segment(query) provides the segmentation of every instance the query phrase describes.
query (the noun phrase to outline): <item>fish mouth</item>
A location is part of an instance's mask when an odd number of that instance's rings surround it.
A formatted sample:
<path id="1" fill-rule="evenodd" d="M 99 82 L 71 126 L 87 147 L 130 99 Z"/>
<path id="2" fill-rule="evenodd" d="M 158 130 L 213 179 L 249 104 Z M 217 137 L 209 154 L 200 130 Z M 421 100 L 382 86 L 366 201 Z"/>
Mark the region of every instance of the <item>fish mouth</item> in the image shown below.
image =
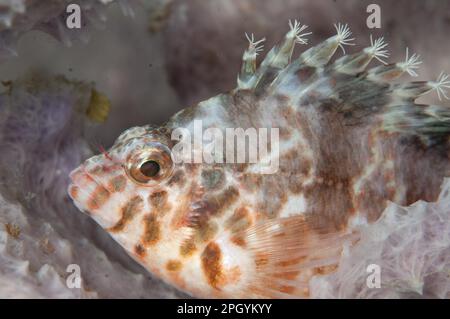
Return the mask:
<path id="1" fill-rule="evenodd" d="M 121 217 L 119 209 L 115 209 L 114 205 L 120 202 L 120 198 L 113 198 L 114 194 L 110 188 L 106 186 L 107 182 L 101 177 L 97 176 L 89 171 L 96 168 L 88 164 L 84 163 L 71 172 L 69 175 L 71 182 L 68 187 L 68 193 L 74 204 L 79 210 L 94 219 L 102 228 L 107 229 L 117 223 Z"/>
<path id="2" fill-rule="evenodd" d="M 67 192 L 69 196 L 79 210 L 90 215 L 92 212 L 94 207 L 92 207 L 92 197 L 95 193 L 99 187 L 104 188 L 102 184 L 95 179 L 87 172 L 84 164 L 78 167 L 72 171 L 69 175 L 70 181 Z"/>
<path id="3" fill-rule="evenodd" d="M 85 191 L 83 190 L 83 186 L 80 182 L 80 174 L 81 176 L 83 170 L 81 166 L 80 166 L 70 172 L 69 176 L 70 182 L 67 189 L 67 192 L 69 196 L 72 200 L 77 208 L 81 211 L 85 213 L 87 213 L 83 203 L 86 202 L 82 199 L 85 195 Z"/>

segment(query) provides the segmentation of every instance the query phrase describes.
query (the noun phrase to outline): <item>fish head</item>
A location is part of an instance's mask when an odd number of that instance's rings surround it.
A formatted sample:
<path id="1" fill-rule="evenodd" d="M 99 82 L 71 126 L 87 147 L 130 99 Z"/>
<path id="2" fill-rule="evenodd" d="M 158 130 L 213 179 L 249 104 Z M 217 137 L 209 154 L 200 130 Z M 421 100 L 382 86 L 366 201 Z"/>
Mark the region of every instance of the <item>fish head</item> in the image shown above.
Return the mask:
<path id="1" fill-rule="evenodd" d="M 220 233 L 220 222 L 214 215 L 227 216 L 227 212 L 233 212 L 239 193 L 232 182 L 226 182 L 226 170 L 224 165 L 205 165 L 201 163 L 181 162 L 176 159 L 174 147 L 178 144 L 171 137 L 172 129 L 165 127 L 142 126 L 129 129 L 120 135 L 111 148 L 86 160 L 70 174 L 71 182 L 67 191 L 78 209 L 87 214 L 115 239 L 130 255 L 152 273 L 182 290 L 191 292 L 198 288 L 197 294 L 207 291 L 202 285 L 209 287 L 202 272 L 198 271 L 201 258 L 206 246 Z"/>
<path id="2" fill-rule="evenodd" d="M 168 131 L 163 127 L 144 126 L 130 128 L 121 134 L 110 149 L 88 159 L 70 174 L 71 181 L 68 192 L 77 207 L 91 217 L 126 249 L 136 256 L 140 258 L 163 241 L 165 233 L 163 225 L 170 224 L 172 217 L 169 213 L 174 209 L 174 205 L 182 195 L 182 185 L 184 181 L 184 171 L 182 165 L 177 166 L 173 160 L 171 149 L 173 145 Z M 168 235 L 169 242 L 173 242 L 175 232 Z"/>

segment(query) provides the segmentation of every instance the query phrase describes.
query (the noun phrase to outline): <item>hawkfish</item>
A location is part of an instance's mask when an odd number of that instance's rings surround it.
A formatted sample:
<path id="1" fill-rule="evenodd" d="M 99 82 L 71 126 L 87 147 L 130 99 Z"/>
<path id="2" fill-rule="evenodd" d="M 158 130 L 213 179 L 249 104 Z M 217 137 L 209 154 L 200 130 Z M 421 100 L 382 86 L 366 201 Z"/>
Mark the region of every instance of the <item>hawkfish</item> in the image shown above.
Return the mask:
<path id="1" fill-rule="evenodd" d="M 324 276 L 338 270 L 341 257 L 359 242 L 362 226 L 377 222 L 389 202 L 407 206 L 419 200 L 436 201 L 443 177 L 448 174 L 449 160 L 450 111 L 446 106 L 416 104 L 417 98 L 433 90 L 444 99 L 450 82 L 444 73 L 435 81 L 397 82 L 405 72 L 414 77 L 421 62 L 417 54 L 410 55 L 407 48 L 405 61 L 387 64 L 388 52 L 384 38 L 370 39 L 370 45 L 355 53 L 345 54 L 345 47 L 354 44 L 348 24 L 335 24 L 335 35 L 293 57 L 295 44 L 307 44 L 306 27 L 297 21 L 289 21 L 290 28 L 281 41 L 271 49 L 259 65 L 256 60 L 264 42 L 246 34 L 250 44 L 244 53 L 236 88 L 179 111 L 162 126 L 149 125 L 130 128 L 121 134 L 110 149 L 88 159 L 72 172 L 68 191 L 76 206 L 91 217 L 139 263 L 154 275 L 194 297 L 231 298 L 301 298 L 310 296 L 310 281 L 316 276 Z M 228 161 L 228 143 L 218 136 L 228 128 L 267 130 L 276 129 L 277 134 L 257 140 L 257 160 Z M 192 138 L 199 120 L 204 130 L 213 129 L 210 133 Z M 202 156 L 204 149 L 212 150 L 208 161 Z M 343 50 L 343 57 L 333 58 L 339 47 Z M 268 163 L 276 163 L 276 168 L 265 172 Z M 381 63 L 369 68 L 369 63 L 375 59 Z"/>

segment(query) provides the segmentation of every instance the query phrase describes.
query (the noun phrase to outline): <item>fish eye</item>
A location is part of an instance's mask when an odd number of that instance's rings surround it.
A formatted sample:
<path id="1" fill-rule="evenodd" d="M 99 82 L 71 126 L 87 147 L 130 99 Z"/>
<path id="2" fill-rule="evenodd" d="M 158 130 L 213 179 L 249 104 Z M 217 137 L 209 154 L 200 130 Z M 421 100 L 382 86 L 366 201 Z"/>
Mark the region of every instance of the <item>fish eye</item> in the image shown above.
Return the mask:
<path id="1" fill-rule="evenodd" d="M 149 161 L 145 161 L 140 167 L 140 171 L 144 176 L 149 177 L 153 177 L 157 175 L 160 170 L 160 166 L 159 163 L 153 160 L 147 160 Z"/>
<path id="2" fill-rule="evenodd" d="M 153 142 L 139 150 L 130 156 L 125 169 L 134 182 L 144 185 L 149 186 L 159 183 L 171 175 L 173 168 L 173 164 L 170 151 L 166 146 L 160 143 Z"/>

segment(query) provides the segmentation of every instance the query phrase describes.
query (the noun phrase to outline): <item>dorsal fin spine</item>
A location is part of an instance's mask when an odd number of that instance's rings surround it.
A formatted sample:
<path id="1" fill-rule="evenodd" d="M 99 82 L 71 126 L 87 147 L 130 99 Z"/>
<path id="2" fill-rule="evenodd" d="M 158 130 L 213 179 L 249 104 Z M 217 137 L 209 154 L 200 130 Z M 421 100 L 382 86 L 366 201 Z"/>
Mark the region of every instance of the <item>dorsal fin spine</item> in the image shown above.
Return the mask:
<path id="1" fill-rule="evenodd" d="M 407 46 L 406 51 L 406 56 L 404 61 L 392 64 L 376 66 L 368 71 L 367 79 L 377 82 L 385 82 L 393 80 L 398 78 L 406 72 L 411 76 L 415 77 L 418 76 L 416 69 L 418 69 L 422 61 L 420 61 L 420 56 L 414 53 L 413 55 L 409 56 L 409 50 Z"/>
<path id="2" fill-rule="evenodd" d="M 245 35 L 249 43 L 248 48 L 244 52 L 242 59 L 242 65 L 240 75 L 239 73 L 237 81 L 238 83 L 238 88 L 242 89 L 246 89 L 252 87 L 252 81 L 254 77 L 256 70 L 256 61 L 258 53 L 263 50 L 263 44 L 262 44 L 265 40 L 265 38 L 256 41 L 253 34 L 248 35 L 247 32 Z"/>
<path id="3" fill-rule="evenodd" d="M 371 46 L 367 47 L 361 51 L 357 53 L 350 55 L 345 56 L 339 59 L 335 63 L 335 70 L 338 72 L 351 75 L 355 75 L 365 70 L 368 65 L 372 60 L 374 58 L 378 60 L 384 64 L 387 64 L 381 59 L 389 56 L 388 52 L 385 48 L 388 44 L 384 42 L 384 38 L 382 36 L 374 41 L 371 35 L 370 38 Z"/>
<path id="4" fill-rule="evenodd" d="M 355 44 L 351 42 L 355 39 L 351 38 L 351 32 L 347 24 L 344 25 L 339 23 L 335 27 L 337 34 L 327 39 L 321 43 L 309 49 L 302 54 L 299 59 L 304 64 L 314 67 L 318 67 L 323 66 L 329 62 L 332 57 L 335 53 L 338 47 L 342 47 L 341 48 L 345 54 L 344 45 L 351 46 Z"/>

